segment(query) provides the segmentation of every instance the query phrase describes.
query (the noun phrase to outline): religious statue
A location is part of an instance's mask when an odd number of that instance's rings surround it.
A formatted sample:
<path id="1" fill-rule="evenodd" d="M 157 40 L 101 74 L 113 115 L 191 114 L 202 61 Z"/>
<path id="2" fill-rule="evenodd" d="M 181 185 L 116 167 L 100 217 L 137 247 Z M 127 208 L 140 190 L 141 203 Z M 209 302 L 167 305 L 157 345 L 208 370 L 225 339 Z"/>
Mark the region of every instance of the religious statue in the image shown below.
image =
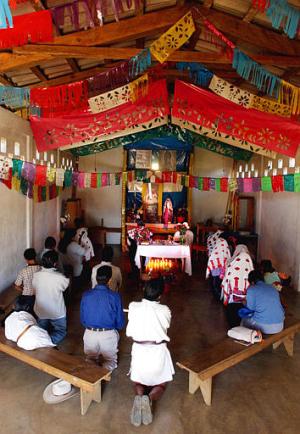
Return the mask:
<path id="1" fill-rule="evenodd" d="M 168 225 L 168 223 L 172 223 L 173 219 L 173 207 L 172 202 L 170 198 L 167 198 L 165 201 L 163 208 L 163 221 L 164 225 Z"/>

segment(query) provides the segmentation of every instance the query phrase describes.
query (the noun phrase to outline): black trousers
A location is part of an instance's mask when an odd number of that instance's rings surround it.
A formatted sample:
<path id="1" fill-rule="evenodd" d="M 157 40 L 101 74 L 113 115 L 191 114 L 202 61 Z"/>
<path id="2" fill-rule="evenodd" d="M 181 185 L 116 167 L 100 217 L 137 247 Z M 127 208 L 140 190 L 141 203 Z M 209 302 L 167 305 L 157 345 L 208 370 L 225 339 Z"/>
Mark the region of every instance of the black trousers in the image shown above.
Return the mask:
<path id="1" fill-rule="evenodd" d="M 241 319 L 238 314 L 239 309 L 243 308 L 244 307 L 243 303 L 229 303 L 226 307 L 226 317 L 228 322 L 229 328 L 232 328 L 240 325 Z"/>
<path id="2" fill-rule="evenodd" d="M 129 252 L 129 256 L 131 268 L 131 270 L 133 273 L 138 272 L 138 269 L 136 265 L 135 264 L 135 257 L 137 249 L 137 244 L 135 240 L 130 238 L 130 245 L 128 246 Z"/>

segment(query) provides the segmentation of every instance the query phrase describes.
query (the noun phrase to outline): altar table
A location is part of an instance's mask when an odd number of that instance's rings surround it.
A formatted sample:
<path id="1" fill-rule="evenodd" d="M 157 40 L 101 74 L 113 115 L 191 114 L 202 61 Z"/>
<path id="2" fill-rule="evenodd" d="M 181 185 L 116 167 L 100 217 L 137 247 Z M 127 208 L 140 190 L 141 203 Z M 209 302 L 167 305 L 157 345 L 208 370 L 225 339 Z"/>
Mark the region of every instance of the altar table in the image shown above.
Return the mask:
<path id="1" fill-rule="evenodd" d="M 151 258 L 184 259 L 184 270 L 188 275 L 192 276 L 191 251 L 189 245 L 180 245 L 176 244 L 172 245 L 148 244 L 150 245 L 138 245 L 136 254 L 135 259 L 135 264 L 140 270 L 141 266 L 141 256 Z"/>

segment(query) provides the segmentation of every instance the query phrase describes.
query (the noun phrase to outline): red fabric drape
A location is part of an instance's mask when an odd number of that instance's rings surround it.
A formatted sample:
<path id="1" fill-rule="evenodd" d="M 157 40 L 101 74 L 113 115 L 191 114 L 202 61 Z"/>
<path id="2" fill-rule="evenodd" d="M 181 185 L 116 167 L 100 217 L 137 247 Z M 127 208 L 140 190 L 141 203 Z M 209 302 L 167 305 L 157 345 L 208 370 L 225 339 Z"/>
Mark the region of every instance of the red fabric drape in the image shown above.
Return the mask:
<path id="1" fill-rule="evenodd" d="M 0 48 L 2 49 L 11 48 L 17 46 L 21 46 L 31 42 L 32 43 L 53 41 L 53 28 L 51 12 L 47 10 L 26 14 L 13 17 L 14 28 L 0 29 Z"/>
<path id="2" fill-rule="evenodd" d="M 165 79 L 149 84 L 149 94 L 132 105 L 125 104 L 111 110 L 96 114 L 85 113 L 77 116 L 72 115 L 49 119 L 33 116 L 30 118 L 31 126 L 37 146 L 39 151 L 43 151 L 94 139 L 101 139 L 107 134 L 127 129 L 135 125 L 139 125 L 149 121 L 169 114 L 168 96 Z"/>
<path id="3" fill-rule="evenodd" d="M 298 146 L 300 134 L 300 124 L 284 118 L 266 113 L 260 112 L 253 109 L 246 109 L 196 86 L 179 81 L 176 81 L 175 86 L 174 101 L 172 113 L 174 117 L 184 120 L 190 121 L 198 125 L 210 129 L 215 132 L 220 132 L 236 138 L 240 140 L 244 140 L 270 150 L 293 157 L 295 157 Z"/>

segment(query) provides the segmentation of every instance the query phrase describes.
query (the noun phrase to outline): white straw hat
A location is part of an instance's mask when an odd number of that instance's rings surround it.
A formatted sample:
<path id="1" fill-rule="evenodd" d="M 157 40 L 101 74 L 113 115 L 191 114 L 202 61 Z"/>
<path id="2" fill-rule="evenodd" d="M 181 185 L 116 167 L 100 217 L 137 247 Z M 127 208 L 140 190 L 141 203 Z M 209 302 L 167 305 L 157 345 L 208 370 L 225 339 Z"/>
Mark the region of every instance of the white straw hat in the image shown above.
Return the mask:
<path id="1" fill-rule="evenodd" d="M 54 404 L 62 402 L 66 400 L 79 393 L 79 390 L 71 385 L 70 383 L 64 380 L 60 379 L 59 379 L 50 383 L 45 389 L 43 393 L 43 398 L 46 403 L 50 404 Z"/>

